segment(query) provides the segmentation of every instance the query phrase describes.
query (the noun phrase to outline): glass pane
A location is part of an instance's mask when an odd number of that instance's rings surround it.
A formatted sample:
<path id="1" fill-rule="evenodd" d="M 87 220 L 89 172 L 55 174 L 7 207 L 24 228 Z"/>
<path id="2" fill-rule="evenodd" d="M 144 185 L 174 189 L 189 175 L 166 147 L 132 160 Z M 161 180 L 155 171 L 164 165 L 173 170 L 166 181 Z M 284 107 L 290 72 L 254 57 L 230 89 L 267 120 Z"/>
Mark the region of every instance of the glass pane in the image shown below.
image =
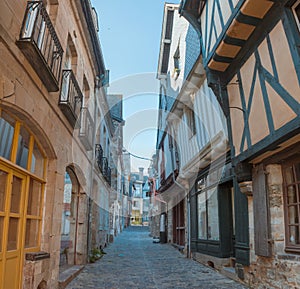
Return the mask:
<path id="1" fill-rule="evenodd" d="M 296 187 L 294 186 L 288 186 L 287 189 L 287 198 L 288 204 L 298 203 L 297 202 L 297 194 Z"/>
<path id="2" fill-rule="evenodd" d="M 22 190 L 22 179 L 19 178 L 15 176 L 14 175 L 13 179 L 11 197 L 11 206 L 10 211 L 13 213 L 19 213 L 20 211 L 20 202 Z"/>
<path id="3" fill-rule="evenodd" d="M 27 214 L 30 215 L 40 216 L 41 197 L 41 193 L 42 185 L 38 182 L 34 180 L 31 179 L 30 182 L 29 192 L 28 201 Z"/>
<path id="4" fill-rule="evenodd" d="M 15 250 L 16 250 L 18 246 L 17 247 L 19 229 L 19 219 L 17 218 L 10 218 L 9 223 L 8 238 L 7 249 L 8 251 Z"/>
<path id="5" fill-rule="evenodd" d="M 204 192 L 198 195 L 198 238 L 201 239 L 207 239 L 207 224 L 206 226 L 207 221 L 206 203 L 205 192 Z"/>
<path id="6" fill-rule="evenodd" d="M 30 136 L 27 130 L 23 127 L 21 127 L 20 132 L 20 134 L 18 140 L 18 148 L 17 155 L 16 164 L 26 169 L 27 169 L 28 154 L 29 148 L 29 140 Z"/>
<path id="7" fill-rule="evenodd" d="M 293 171 L 293 167 L 291 166 L 285 169 L 285 178 L 286 184 L 290 184 L 295 182 L 294 179 Z"/>
<path id="8" fill-rule="evenodd" d="M 217 187 L 214 188 L 209 190 L 208 189 L 207 195 L 208 201 L 207 199 L 208 228 L 208 239 L 211 240 L 219 240 L 219 225 L 218 206 L 218 194 Z"/>
<path id="9" fill-rule="evenodd" d="M 6 114 L 7 113 L 2 112 L 1 114 L 0 121 L 0 156 L 10 160 L 11 151 L 13 140 L 15 121 L 11 117 Z"/>
<path id="10" fill-rule="evenodd" d="M 3 234 L 3 229 L 4 231 L 3 225 L 4 221 L 4 217 L 0 217 L 0 254 L 2 251 L 3 237 L 4 237 Z"/>
<path id="11" fill-rule="evenodd" d="M 292 244 L 300 244 L 299 239 L 299 226 L 290 226 L 289 242 Z"/>
<path id="12" fill-rule="evenodd" d="M 71 203 L 72 189 L 72 185 L 70 177 L 68 173 L 66 171 L 65 175 L 65 179 L 64 192 L 64 203 L 70 204 Z"/>
<path id="13" fill-rule="evenodd" d="M 34 145 L 32 159 L 31 168 L 31 172 L 39 176 L 39 177 L 43 177 L 44 165 L 44 158 L 38 147 L 36 143 Z"/>
<path id="14" fill-rule="evenodd" d="M 4 211 L 5 207 L 6 193 L 5 195 L 7 180 L 7 173 L 0 170 L 0 211 Z"/>
<path id="15" fill-rule="evenodd" d="M 38 245 L 38 241 L 39 225 L 39 220 L 37 220 L 27 219 L 26 224 L 26 231 L 25 242 L 25 246 L 26 248 L 35 247 Z"/>
<path id="16" fill-rule="evenodd" d="M 298 216 L 298 207 L 296 206 L 289 206 L 288 209 L 288 214 L 289 224 L 298 224 L 299 221 Z"/>

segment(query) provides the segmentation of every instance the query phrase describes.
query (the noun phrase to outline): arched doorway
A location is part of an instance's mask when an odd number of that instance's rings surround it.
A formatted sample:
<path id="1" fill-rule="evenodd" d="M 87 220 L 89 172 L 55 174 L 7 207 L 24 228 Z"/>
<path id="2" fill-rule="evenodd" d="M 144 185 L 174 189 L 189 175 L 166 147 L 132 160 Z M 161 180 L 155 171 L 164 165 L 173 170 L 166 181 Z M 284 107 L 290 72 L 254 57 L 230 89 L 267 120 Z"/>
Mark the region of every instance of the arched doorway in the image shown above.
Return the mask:
<path id="1" fill-rule="evenodd" d="M 64 195 L 62 218 L 61 239 L 61 245 L 60 266 L 65 267 L 65 266 L 78 264 L 77 259 L 78 228 L 78 220 L 80 201 L 80 185 L 77 177 L 72 167 L 68 167 L 65 172 Z"/>

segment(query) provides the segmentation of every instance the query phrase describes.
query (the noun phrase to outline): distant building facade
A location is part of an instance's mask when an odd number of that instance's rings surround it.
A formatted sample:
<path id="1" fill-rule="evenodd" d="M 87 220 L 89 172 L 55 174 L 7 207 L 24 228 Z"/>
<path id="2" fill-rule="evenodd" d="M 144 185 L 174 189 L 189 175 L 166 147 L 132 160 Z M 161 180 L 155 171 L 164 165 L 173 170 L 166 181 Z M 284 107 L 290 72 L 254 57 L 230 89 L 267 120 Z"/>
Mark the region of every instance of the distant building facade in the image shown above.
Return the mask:
<path id="1" fill-rule="evenodd" d="M 139 172 L 137 173 L 132 172 L 130 178 L 130 193 L 132 201 L 131 220 L 131 225 L 148 225 L 149 203 L 149 198 L 146 193 L 147 189 L 146 190 L 145 185 L 147 182 L 148 177 L 144 175 L 144 168 L 140 167 L 142 168 L 139 168 Z"/>

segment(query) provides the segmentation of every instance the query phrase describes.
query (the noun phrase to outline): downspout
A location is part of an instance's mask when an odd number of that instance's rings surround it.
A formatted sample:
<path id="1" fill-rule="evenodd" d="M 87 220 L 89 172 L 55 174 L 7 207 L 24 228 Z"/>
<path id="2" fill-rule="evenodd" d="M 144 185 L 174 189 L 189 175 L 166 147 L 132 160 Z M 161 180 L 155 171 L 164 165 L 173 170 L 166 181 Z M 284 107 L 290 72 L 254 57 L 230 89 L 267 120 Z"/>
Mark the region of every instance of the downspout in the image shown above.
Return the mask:
<path id="1" fill-rule="evenodd" d="M 92 197 L 93 191 L 93 187 L 94 181 L 93 183 L 94 175 L 94 153 L 92 156 L 92 162 L 90 176 L 90 186 L 89 193 L 88 212 L 88 218 L 87 239 L 87 262 L 89 262 L 89 254 L 91 250 L 91 242 L 92 238 L 91 236 L 92 232 L 91 228 L 92 218 L 92 214 L 93 202 Z M 92 134 L 92 146 L 94 149 L 95 145 L 96 123 L 97 109 L 97 93 L 99 86 L 100 81 L 99 77 L 95 76 L 94 100 L 94 115 L 93 119 L 94 123 Z"/>
<path id="2" fill-rule="evenodd" d="M 79 186 L 78 186 L 76 194 L 76 213 L 75 228 L 75 232 L 74 249 L 74 265 L 77 265 L 77 247 L 78 231 L 78 220 L 79 208 L 80 194 L 80 190 Z"/>

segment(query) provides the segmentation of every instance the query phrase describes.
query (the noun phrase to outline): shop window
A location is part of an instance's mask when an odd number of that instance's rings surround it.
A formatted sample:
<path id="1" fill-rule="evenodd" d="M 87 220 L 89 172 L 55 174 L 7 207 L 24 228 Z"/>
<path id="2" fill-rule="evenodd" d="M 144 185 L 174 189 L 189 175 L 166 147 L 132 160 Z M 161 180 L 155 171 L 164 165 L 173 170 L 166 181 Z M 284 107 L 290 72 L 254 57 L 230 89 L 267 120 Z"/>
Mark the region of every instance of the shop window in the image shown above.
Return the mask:
<path id="1" fill-rule="evenodd" d="M 284 183 L 284 195 L 285 217 L 286 239 L 286 249 L 291 250 L 300 251 L 300 189 L 300 161 L 298 160 L 297 162 L 291 163 L 283 167 Z"/>
<path id="2" fill-rule="evenodd" d="M 203 240 L 214 240 L 219 241 L 219 222 L 218 199 L 218 195 L 217 186 L 208 189 L 207 188 L 201 189 L 198 193 L 197 199 L 198 207 L 198 239 Z"/>

